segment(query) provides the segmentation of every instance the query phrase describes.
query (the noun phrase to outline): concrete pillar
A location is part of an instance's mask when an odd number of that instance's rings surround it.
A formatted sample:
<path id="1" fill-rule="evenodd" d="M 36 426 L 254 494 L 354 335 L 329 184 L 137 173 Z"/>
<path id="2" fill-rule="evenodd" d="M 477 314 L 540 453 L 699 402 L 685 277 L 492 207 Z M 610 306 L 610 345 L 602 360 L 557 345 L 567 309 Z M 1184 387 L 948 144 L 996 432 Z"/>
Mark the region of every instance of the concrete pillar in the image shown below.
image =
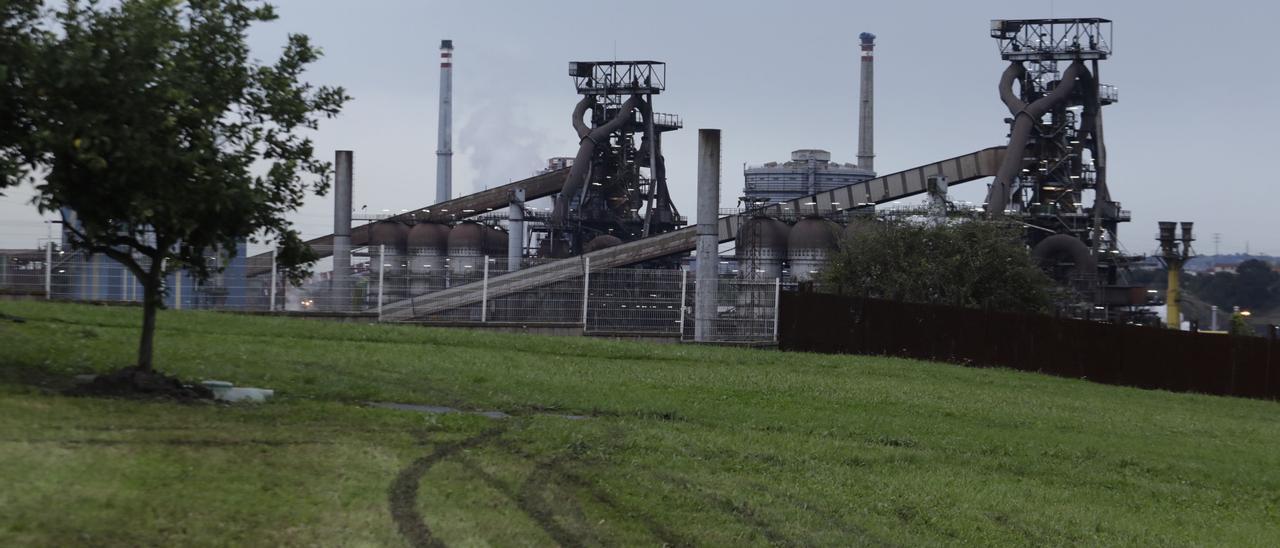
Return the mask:
<path id="1" fill-rule="evenodd" d="M 719 242 L 718 221 L 721 157 L 721 134 L 719 129 L 698 129 L 697 228 L 695 306 L 695 341 L 703 342 L 712 340 L 717 308 L 716 299 L 718 291 L 718 248 Z"/>
<path id="2" fill-rule="evenodd" d="M 525 188 L 516 188 L 511 193 L 508 218 L 508 271 L 513 272 L 520 270 L 523 255 L 524 235 L 524 218 Z"/>
<path id="3" fill-rule="evenodd" d="M 333 242 L 333 268 L 331 305 L 335 310 L 345 311 L 351 306 L 352 300 L 351 265 L 351 223 L 353 180 L 353 151 L 339 149 L 336 153 L 336 172 L 334 192 L 335 200 Z"/>

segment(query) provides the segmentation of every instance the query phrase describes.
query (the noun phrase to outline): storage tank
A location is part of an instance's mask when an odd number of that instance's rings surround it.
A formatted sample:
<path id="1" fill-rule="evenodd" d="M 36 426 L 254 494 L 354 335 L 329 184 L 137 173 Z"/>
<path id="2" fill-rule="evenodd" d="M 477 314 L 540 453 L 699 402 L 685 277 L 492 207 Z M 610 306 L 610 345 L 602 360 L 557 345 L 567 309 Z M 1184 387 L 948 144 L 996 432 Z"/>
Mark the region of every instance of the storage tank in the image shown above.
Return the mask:
<path id="1" fill-rule="evenodd" d="M 790 227 L 781 221 L 769 217 L 757 216 L 748 220 L 740 227 L 737 238 L 735 255 L 737 259 L 740 278 L 747 280 L 772 280 L 780 277 L 782 272 L 782 264 L 787 255 L 787 247 Z"/>
<path id="2" fill-rule="evenodd" d="M 370 232 L 369 249 L 372 264 L 370 273 L 375 284 L 378 276 L 378 258 L 381 246 L 382 259 L 383 303 L 403 299 L 408 288 L 407 269 L 407 244 L 409 229 L 406 225 L 397 222 L 380 221 L 374 224 Z M 370 292 L 376 297 L 376 288 Z"/>
<path id="3" fill-rule="evenodd" d="M 449 233 L 447 239 L 448 246 L 450 286 L 456 286 L 480 279 L 482 275 L 483 258 L 486 245 L 487 231 L 492 230 L 481 224 L 472 222 L 464 222 L 454 226 Z"/>
<path id="4" fill-rule="evenodd" d="M 788 237 L 787 254 L 792 279 L 798 282 L 813 280 L 826 265 L 831 255 L 838 249 L 841 227 L 832 221 L 818 217 L 807 217 L 796 223 L 791 229 Z"/>
<path id="5" fill-rule="evenodd" d="M 615 236 L 606 234 L 604 235 L 597 236 L 586 243 L 584 247 L 584 252 L 588 253 L 615 246 L 621 244 L 622 240 Z"/>
<path id="6" fill-rule="evenodd" d="M 447 225 L 438 223 L 419 223 L 409 230 L 407 241 L 409 260 L 410 290 L 412 295 L 420 295 L 445 288 L 446 259 L 448 255 L 448 239 L 451 228 Z"/>
<path id="7" fill-rule="evenodd" d="M 509 233 L 507 230 L 500 227 L 486 227 L 484 246 L 482 248 L 482 254 L 490 258 L 490 277 L 506 270 L 506 265 L 508 257 Z"/>

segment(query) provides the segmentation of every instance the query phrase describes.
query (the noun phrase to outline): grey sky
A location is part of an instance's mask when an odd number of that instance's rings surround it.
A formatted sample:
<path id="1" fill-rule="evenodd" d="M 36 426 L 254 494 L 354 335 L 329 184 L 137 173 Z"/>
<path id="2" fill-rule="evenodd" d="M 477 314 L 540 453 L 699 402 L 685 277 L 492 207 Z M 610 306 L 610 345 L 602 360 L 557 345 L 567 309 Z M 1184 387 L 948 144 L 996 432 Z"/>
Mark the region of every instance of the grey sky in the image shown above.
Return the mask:
<path id="1" fill-rule="evenodd" d="M 529 176 L 549 156 L 572 155 L 577 145 L 568 117 L 577 98 L 565 69 L 569 60 L 645 58 L 668 62 L 667 92 L 655 100 L 657 110 L 682 115 L 686 127 L 664 140 L 673 194 L 683 213 L 694 212 L 696 128 L 721 128 L 724 133 L 724 208 L 733 206 L 742 186 L 742 165 L 785 159 L 793 148 L 825 148 L 840 162 L 856 160 L 857 33 L 876 33 L 876 168 L 884 174 L 1004 143 L 1006 113 L 995 92 L 1003 64 L 987 31 L 990 18 L 1103 17 L 1115 20 L 1114 57 L 1101 65 L 1102 80 L 1119 87 L 1120 102 L 1105 110 L 1112 193 L 1133 215 L 1133 222 L 1121 227 L 1121 240 L 1132 253 L 1151 250 L 1157 220 L 1196 220 L 1200 252 L 1212 252 L 1211 233 L 1222 233 L 1222 250 L 1280 253 L 1280 228 L 1269 160 L 1278 148 L 1280 77 L 1271 65 L 1278 51 L 1270 28 L 1280 9 L 1268 2 L 1225 1 L 1206 3 L 1087 1 L 848 2 L 528 1 L 279 0 L 281 20 L 257 30 L 252 41 L 261 58 L 272 59 L 287 32 L 308 33 L 327 53 L 307 76 L 312 82 L 344 85 L 355 98 L 339 119 L 325 123 L 315 137 L 321 155 L 332 159 L 333 149 L 353 149 L 356 161 L 355 205 L 373 212 L 425 206 L 433 199 L 439 39 L 455 40 L 455 195 Z M 30 190 L 21 188 L 0 199 L 0 247 L 31 246 L 45 231 L 29 204 Z M 307 237 L 330 233 L 332 201 L 327 197 L 312 199 L 294 218 Z M 953 187 L 955 198 L 982 202 L 986 180 Z"/>

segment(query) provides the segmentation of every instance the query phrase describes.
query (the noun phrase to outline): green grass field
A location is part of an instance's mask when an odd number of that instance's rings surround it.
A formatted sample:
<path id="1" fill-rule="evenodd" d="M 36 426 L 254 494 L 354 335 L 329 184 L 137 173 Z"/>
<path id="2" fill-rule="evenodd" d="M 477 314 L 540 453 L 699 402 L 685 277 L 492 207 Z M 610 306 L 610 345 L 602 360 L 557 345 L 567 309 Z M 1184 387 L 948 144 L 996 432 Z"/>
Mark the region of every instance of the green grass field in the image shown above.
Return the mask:
<path id="1" fill-rule="evenodd" d="M 1119 545 L 1280 545 L 1280 405 L 1268 402 L 1143 391 L 1010 371 L 970 369 L 905 360 L 634 343 L 171 311 L 160 315 L 157 362 L 163 370 L 193 380 L 212 378 L 277 389 L 277 398 L 266 405 L 215 405 L 72 398 L 56 395 L 76 375 L 131 364 L 140 314 L 137 309 L 3 301 L 0 312 L 28 319 L 0 324 L 0 545 L 498 545 L 931 545 L 954 544 Z M 433 415 L 368 407 L 369 400 L 506 411 L 514 417 L 497 420 L 469 414 Z"/>

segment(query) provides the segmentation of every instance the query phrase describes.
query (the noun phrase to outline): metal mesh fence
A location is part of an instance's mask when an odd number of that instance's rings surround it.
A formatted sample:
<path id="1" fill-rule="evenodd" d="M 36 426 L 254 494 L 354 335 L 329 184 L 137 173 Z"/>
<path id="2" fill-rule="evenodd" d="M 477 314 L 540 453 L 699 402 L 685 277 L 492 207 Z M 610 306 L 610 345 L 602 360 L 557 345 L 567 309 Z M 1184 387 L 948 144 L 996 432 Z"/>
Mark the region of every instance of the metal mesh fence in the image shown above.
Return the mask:
<path id="1" fill-rule="evenodd" d="M 733 277 L 722 277 L 717 280 L 716 297 L 716 309 L 705 317 L 699 313 L 696 304 L 697 281 L 690 275 L 685 290 L 687 311 L 681 332 L 682 340 L 697 341 L 697 325 L 700 319 L 705 322 L 706 335 L 704 340 L 718 342 L 757 342 L 776 341 L 778 321 L 777 304 L 781 287 L 778 280 L 746 280 Z"/>
<path id="2" fill-rule="evenodd" d="M 592 273 L 589 281 L 587 310 L 585 328 L 587 332 L 606 333 L 660 334 L 679 336 L 682 317 L 682 306 L 681 291 L 685 281 L 685 272 L 681 270 L 638 269 L 612 269 Z"/>
<path id="3" fill-rule="evenodd" d="M 362 314 L 381 319 L 384 308 L 408 309 L 407 319 L 417 323 L 464 324 L 468 323 L 579 326 L 589 334 L 652 335 L 695 340 L 695 276 L 683 270 L 638 268 L 602 269 L 583 276 L 584 262 L 563 260 L 564 268 L 574 270 L 572 275 L 538 283 L 511 283 L 505 257 L 442 257 L 412 256 L 380 245 L 354 248 L 345 261 L 335 261 L 330 248 L 315 248 L 322 257 L 299 284 L 289 283 L 289 273 L 277 267 L 272 253 L 228 256 L 212 254 L 205 259 L 217 270 L 208 280 L 198 281 L 185 271 L 172 272 L 165 279 L 164 301 L 167 308 L 326 314 Z M 132 272 L 107 256 L 52 249 L 0 253 L 0 291 L 39 294 L 62 300 L 125 302 L 143 302 L 144 288 Z M 709 341 L 756 342 L 775 341 L 778 286 L 776 281 L 750 281 L 727 277 L 718 281 L 717 307 L 709 321 Z M 526 262 L 521 268 L 548 267 Z M 349 265 L 335 272 L 335 264 Z"/>

